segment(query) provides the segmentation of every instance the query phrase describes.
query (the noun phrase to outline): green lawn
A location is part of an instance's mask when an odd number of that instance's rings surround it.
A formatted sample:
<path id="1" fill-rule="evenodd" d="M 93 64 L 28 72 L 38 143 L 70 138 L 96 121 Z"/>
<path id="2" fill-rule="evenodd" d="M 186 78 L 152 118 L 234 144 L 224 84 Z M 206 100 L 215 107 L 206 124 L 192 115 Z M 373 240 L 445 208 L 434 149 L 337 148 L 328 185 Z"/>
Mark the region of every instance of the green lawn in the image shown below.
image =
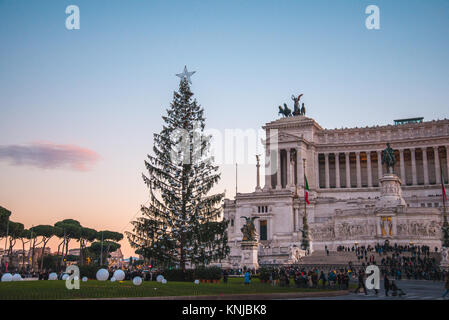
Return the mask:
<path id="1" fill-rule="evenodd" d="M 60 280 L 52 281 L 45 280 L 41 281 L 6 282 L 0 283 L 0 300 L 17 299 L 65 299 L 100 298 L 129 297 L 183 296 L 190 295 L 213 295 L 236 294 L 274 293 L 293 292 L 303 292 L 324 291 L 320 289 L 302 289 L 291 287 L 287 288 L 261 283 L 256 279 L 249 285 L 243 285 L 243 278 L 237 279 L 229 279 L 228 284 L 223 284 L 201 283 L 196 285 L 192 282 L 170 282 L 163 284 L 153 281 L 145 281 L 139 286 L 134 286 L 131 281 L 117 282 L 90 280 L 86 282 L 80 282 L 80 290 L 68 290 L 65 286 L 65 281 Z"/>

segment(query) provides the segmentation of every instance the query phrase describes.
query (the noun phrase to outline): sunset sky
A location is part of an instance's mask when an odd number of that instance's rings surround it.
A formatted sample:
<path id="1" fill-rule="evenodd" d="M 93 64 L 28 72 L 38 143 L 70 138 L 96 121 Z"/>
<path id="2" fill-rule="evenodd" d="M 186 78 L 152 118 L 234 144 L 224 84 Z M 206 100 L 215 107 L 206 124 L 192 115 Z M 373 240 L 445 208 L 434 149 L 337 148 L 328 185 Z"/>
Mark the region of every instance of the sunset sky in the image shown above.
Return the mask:
<path id="1" fill-rule="evenodd" d="M 146 155 L 152 151 L 153 133 L 160 131 L 164 114 L 179 83 L 177 76 L 185 67 L 196 72 L 192 77 L 192 90 L 205 111 L 207 128 L 222 131 L 226 129 L 258 130 L 264 124 L 278 118 L 277 106 L 285 102 L 291 105 L 290 95 L 303 93 L 308 115 L 327 128 L 391 124 L 393 119 L 422 116 L 427 120 L 447 118 L 449 107 L 449 0 L 369 1 L 356 0 L 302 1 L 267 1 L 257 0 L 235 1 L 185 1 L 0 0 L 0 205 L 12 211 L 11 220 L 24 223 L 26 228 L 40 224 L 53 224 L 61 219 L 72 218 L 88 227 L 122 232 L 129 229 L 131 221 L 148 198 L 148 191 L 141 178 Z M 254 191 L 256 173 L 254 163 L 240 163 L 238 192 Z M 235 167 L 231 164 L 221 165 L 222 180 L 213 191 L 226 191 L 226 196 L 233 199 L 235 191 Z M 365 8 L 372 3 L 380 8 L 380 30 L 367 30 Z M 67 5 L 77 5 L 80 10 L 80 30 L 66 30 Z M 125 239 L 122 249 L 126 257 L 133 253 Z M 55 252 L 56 247 L 53 241 L 50 245 Z"/>

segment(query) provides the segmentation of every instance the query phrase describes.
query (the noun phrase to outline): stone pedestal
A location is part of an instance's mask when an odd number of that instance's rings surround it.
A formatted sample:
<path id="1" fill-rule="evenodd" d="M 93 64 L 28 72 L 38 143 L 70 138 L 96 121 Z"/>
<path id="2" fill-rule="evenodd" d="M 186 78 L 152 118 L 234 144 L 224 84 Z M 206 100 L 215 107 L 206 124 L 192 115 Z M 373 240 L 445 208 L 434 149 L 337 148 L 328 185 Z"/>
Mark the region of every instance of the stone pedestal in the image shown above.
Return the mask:
<path id="1" fill-rule="evenodd" d="M 402 194 L 401 185 L 401 181 L 397 175 L 390 173 L 386 173 L 380 180 L 379 178 L 381 188 L 380 189 L 380 197 L 379 202 L 376 206 L 384 208 L 394 207 L 401 206 L 406 206 L 405 200 L 403 199 Z"/>
<path id="2" fill-rule="evenodd" d="M 449 270 L 449 248 L 442 247 L 441 252 L 441 258 L 440 265 L 441 269 L 448 270 Z"/>
<path id="3" fill-rule="evenodd" d="M 245 267 L 251 269 L 257 269 L 259 268 L 258 261 L 258 242 L 256 241 L 242 241 L 241 244 L 241 254 L 242 252 L 241 267 Z"/>

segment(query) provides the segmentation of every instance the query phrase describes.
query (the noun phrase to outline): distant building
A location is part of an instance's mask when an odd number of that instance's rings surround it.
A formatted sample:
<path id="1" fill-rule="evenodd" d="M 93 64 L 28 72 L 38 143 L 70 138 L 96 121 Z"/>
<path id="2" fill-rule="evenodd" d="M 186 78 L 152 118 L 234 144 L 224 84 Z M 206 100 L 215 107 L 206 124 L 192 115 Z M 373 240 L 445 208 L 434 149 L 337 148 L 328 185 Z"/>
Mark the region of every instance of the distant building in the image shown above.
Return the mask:
<path id="1" fill-rule="evenodd" d="M 109 266 L 114 267 L 120 268 L 124 266 L 124 262 L 123 255 L 120 248 L 115 251 L 111 253 L 110 254 L 110 258 L 108 258 L 108 260 Z"/>
<path id="2" fill-rule="evenodd" d="M 80 256 L 80 249 L 78 248 L 74 248 L 76 249 L 69 249 L 68 254 L 71 255 L 76 256 Z"/>

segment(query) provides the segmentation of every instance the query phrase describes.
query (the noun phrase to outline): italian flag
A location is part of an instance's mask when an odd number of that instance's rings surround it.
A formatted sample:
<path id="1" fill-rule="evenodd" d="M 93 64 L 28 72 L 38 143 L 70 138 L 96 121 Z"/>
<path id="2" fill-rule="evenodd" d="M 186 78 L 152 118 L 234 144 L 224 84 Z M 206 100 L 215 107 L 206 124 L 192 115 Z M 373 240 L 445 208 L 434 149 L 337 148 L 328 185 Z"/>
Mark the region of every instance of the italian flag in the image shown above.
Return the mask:
<path id="1" fill-rule="evenodd" d="M 305 193 L 305 202 L 308 204 L 310 204 L 309 199 L 309 189 L 310 191 L 307 179 L 305 175 L 304 174 L 305 187 L 304 185 Z"/>
<path id="2" fill-rule="evenodd" d="M 447 197 L 445 188 L 445 184 L 443 175 L 443 171 L 441 167 L 441 175 L 440 173 L 441 178 L 442 190 L 442 194 L 444 201 L 447 201 Z"/>

